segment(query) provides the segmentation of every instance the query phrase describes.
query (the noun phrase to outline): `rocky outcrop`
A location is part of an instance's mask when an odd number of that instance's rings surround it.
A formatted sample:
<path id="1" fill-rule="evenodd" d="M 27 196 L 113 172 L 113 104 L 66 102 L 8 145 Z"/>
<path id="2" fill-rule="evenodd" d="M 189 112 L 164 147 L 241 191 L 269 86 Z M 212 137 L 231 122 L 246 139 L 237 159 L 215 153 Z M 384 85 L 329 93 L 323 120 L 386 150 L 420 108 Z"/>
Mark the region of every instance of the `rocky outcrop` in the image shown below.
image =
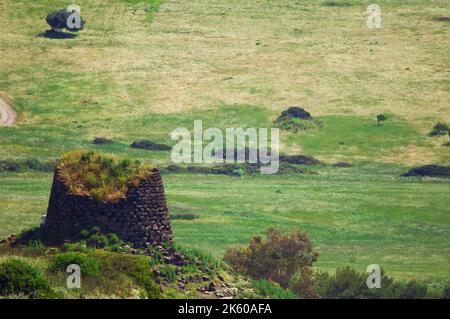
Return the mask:
<path id="1" fill-rule="evenodd" d="M 172 242 L 172 233 L 161 175 L 157 169 L 152 170 L 152 174 L 148 178 L 141 181 L 137 186 L 129 185 L 127 193 L 125 197 L 114 203 L 101 202 L 89 196 L 69 194 L 68 188 L 60 177 L 57 168 L 54 177 L 46 219 L 42 228 L 45 239 L 52 242 L 59 242 L 64 240 L 76 238 L 82 229 L 90 229 L 95 226 L 99 227 L 103 233 L 116 233 L 122 240 L 133 243 L 136 248 L 145 247 L 152 245 L 159 245 Z"/>

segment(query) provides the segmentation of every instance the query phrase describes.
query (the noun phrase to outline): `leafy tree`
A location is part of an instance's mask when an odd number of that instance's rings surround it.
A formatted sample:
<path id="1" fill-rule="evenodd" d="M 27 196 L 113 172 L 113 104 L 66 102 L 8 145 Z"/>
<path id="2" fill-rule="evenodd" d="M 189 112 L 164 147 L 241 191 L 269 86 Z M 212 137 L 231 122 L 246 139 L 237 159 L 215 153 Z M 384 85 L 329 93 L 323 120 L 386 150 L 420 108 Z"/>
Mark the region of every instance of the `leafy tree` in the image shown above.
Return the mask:
<path id="1" fill-rule="evenodd" d="M 384 115 L 382 114 L 380 114 L 376 116 L 377 124 L 378 125 L 380 126 L 382 124 L 380 123 L 387 120 L 387 117 Z"/>

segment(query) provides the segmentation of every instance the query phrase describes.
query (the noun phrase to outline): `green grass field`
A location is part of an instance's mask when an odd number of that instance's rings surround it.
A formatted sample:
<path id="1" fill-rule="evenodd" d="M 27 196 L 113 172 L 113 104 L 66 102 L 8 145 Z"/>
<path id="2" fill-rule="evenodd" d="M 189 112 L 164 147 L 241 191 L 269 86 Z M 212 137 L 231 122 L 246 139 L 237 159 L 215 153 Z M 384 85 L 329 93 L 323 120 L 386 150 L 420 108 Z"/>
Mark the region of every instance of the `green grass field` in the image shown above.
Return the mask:
<path id="1" fill-rule="evenodd" d="M 446 181 L 437 179 L 423 180 L 415 178 L 408 179 L 395 177 L 403 168 L 392 166 L 376 167 L 362 166 L 357 168 L 340 168 L 321 167 L 318 175 L 251 177 L 238 178 L 232 177 L 170 174 L 164 176 L 165 186 L 174 229 L 175 241 L 188 246 L 201 248 L 219 257 L 229 246 L 247 243 L 250 237 L 273 225 L 288 229 L 294 227 L 308 231 L 321 253 L 317 267 L 332 271 L 339 266 L 351 265 L 363 271 L 367 265 L 374 263 L 380 264 L 391 274 L 399 278 L 407 278 L 444 280 L 450 276 L 448 261 L 450 246 L 448 241 L 450 217 L 448 213 L 450 184 Z M 0 193 L 0 216 L 1 226 L 0 235 L 5 236 L 11 232 L 32 227 L 39 223 L 40 217 L 45 212 L 51 181 L 51 174 L 2 175 L 2 189 Z"/>
<path id="2" fill-rule="evenodd" d="M 340 161 L 353 162 L 353 168 L 316 167 L 318 175 L 227 177 L 223 176 L 168 174 L 164 178 L 176 241 L 221 256 L 230 245 L 245 244 L 252 235 L 261 233 L 269 226 L 298 227 L 308 231 L 321 252 L 317 267 L 332 271 L 341 266 L 350 265 L 363 271 L 369 264 L 378 263 L 395 277 L 443 281 L 450 279 L 450 182 L 443 179 L 402 178 L 398 176 L 414 165 L 435 163 L 450 166 L 450 150 L 442 145 L 448 137 L 431 138 L 427 134 L 438 121 L 450 123 L 450 93 L 448 49 L 450 45 L 450 23 L 434 20 L 450 14 L 449 2 L 440 0 L 378 1 L 383 13 L 382 30 L 368 30 L 366 26 L 366 7 L 373 1 L 357 0 L 322 1 L 256 0 L 145 0 L 78 0 L 87 27 L 72 39 L 51 39 L 38 36 L 48 28 L 44 20 L 47 13 L 64 7 L 69 3 L 59 0 L 25 1 L 5 0 L 0 5 L 1 32 L 0 37 L 0 95 L 10 102 L 18 114 L 18 123 L 11 127 L 0 127 L 0 160 L 34 158 L 48 161 L 72 149 L 89 148 L 162 166 L 170 164 L 170 153 L 135 150 L 128 146 L 137 139 L 147 139 L 171 145 L 170 132 L 177 127 L 192 129 L 194 120 L 201 119 L 204 127 L 270 127 L 273 120 L 290 105 L 301 105 L 322 122 L 324 128 L 302 133 L 283 132 L 281 136 L 282 153 L 311 155 L 329 164 Z M 41 215 L 45 213 L 51 184 L 51 173 L 0 173 L 0 237 L 38 225 Z M 94 146 L 90 142 L 97 136 L 112 138 L 114 144 Z M 375 116 L 381 112 L 389 116 L 382 126 L 376 126 Z M 142 2 L 150 4 L 147 11 L 137 10 Z M 195 214 L 192 220 L 183 219 L 183 214 Z"/>

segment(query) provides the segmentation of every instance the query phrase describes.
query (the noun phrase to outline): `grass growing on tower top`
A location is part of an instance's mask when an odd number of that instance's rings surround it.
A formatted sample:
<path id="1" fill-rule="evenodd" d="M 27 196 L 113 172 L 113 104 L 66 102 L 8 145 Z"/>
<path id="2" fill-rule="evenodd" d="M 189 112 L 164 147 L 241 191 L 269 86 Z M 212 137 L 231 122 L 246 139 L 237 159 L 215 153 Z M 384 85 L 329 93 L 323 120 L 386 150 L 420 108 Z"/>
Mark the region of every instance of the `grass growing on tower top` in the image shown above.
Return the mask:
<path id="1" fill-rule="evenodd" d="M 119 161 L 112 157 L 91 151 L 74 151 L 63 155 L 58 166 L 59 177 L 63 179 L 71 194 L 84 195 L 88 195 L 94 197 L 95 199 L 110 202 L 117 201 L 127 193 L 129 184 L 137 185 L 143 179 L 151 175 L 151 167 L 147 165 L 141 165 L 139 161 L 133 161 L 126 159 Z"/>

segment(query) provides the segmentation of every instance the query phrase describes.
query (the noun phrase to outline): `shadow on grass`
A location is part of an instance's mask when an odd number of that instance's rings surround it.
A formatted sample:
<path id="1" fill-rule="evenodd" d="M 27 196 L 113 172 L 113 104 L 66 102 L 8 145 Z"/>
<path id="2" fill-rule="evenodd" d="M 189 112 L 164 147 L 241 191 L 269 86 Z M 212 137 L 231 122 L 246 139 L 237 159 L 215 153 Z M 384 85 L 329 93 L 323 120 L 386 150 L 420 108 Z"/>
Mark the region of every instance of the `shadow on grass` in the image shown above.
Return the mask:
<path id="1" fill-rule="evenodd" d="M 62 32 L 47 30 L 46 31 L 38 35 L 38 37 L 42 37 L 52 39 L 73 39 L 77 37 L 78 35 L 78 34 Z"/>

